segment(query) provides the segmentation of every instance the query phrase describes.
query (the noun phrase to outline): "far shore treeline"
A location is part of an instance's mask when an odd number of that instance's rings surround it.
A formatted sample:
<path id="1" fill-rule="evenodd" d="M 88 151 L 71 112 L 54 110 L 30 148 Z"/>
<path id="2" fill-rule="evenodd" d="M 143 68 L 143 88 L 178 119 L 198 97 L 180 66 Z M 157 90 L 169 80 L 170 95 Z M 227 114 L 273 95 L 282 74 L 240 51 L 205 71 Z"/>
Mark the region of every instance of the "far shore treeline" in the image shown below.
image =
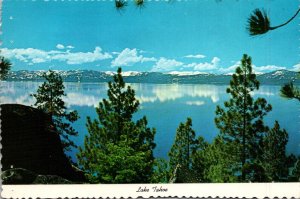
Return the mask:
<path id="1" fill-rule="evenodd" d="M 228 85 L 230 82 L 232 74 L 231 73 L 223 74 L 206 73 L 198 72 L 180 72 L 176 71 L 170 72 L 146 72 L 128 71 L 122 73 L 123 78 L 126 83 L 139 83 L 162 84 L 203 84 L 224 85 Z M 107 71 L 83 70 L 53 70 L 59 74 L 64 82 L 68 82 L 93 83 L 108 83 L 109 81 L 113 81 L 113 76 L 117 72 Z M 264 73 L 257 73 L 257 78 L 261 85 L 282 85 L 288 82 L 292 81 L 294 85 L 300 85 L 300 80 L 296 71 L 282 69 Z M 37 71 L 19 70 L 17 71 L 11 71 L 7 74 L 6 81 L 12 82 L 15 81 L 21 81 L 44 82 L 45 78 L 44 79 L 43 75 L 46 71 L 42 70 Z"/>
<path id="2" fill-rule="evenodd" d="M 266 126 L 264 119 L 272 109 L 272 105 L 264 98 L 253 98 L 251 92 L 259 89 L 260 83 L 252 68 L 252 62 L 251 57 L 245 54 L 242 58 L 239 66 L 231 77 L 226 91 L 230 97 L 222 106 L 217 106 L 215 112 L 215 125 L 219 129 L 219 133 L 210 144 L 201 135 L 209 132 L 200 132 L 200 136 L 196 136 L 196 132 L 193 128 L 193 118 L 187 118 L 178 125 L 174 142 L 169 151 L 169 160 L 154 157 L 153 152 L 156 146 L 154 140 L 156 132 L 155 128 L 149 127 L 146 116 L 136 120 L 132 119 L 134 114 L 139 111 L 140 102 L 135 98 L 135 91 L 125 83 L 120 67 L 112 80 L 108 83 L 107 98 L 102 100 L 95 109 L 98 117 L 94 120 L 88 117 L 86 125 L 88 133 L 85 137 L 83 146 L 76 146 L 70 137 L 79 135 L 71 125 L 79 118 L 77 111 L 68 110 L 62 98 L 65 94 L 62 76 L 54 71 L 44 73 L 45 82 L 41 85 L 33 96 L 36 100 L 34 107 L 43 111 L 51 116 L 57 132 L 61 139 L 61 144 L 65 151 L 78 147 L 79 151 L 77 155 L 78 163 L 72 163 L 82 170 L 90 183 L 188 183 L 211 182 L 291 182 L 300 181 L 300 157 L 286 154 L 286 146 L 288 142 L 288 132 L 281 128 L 278 121 L 274 121 L 272 126 Z M 299 99 L 298 87 L 286 84 L 280 89 L 283 97 Z M 5 79 L 11 66 L 9 60 L 3 58 L 1 62 L 1 79 Z"/>

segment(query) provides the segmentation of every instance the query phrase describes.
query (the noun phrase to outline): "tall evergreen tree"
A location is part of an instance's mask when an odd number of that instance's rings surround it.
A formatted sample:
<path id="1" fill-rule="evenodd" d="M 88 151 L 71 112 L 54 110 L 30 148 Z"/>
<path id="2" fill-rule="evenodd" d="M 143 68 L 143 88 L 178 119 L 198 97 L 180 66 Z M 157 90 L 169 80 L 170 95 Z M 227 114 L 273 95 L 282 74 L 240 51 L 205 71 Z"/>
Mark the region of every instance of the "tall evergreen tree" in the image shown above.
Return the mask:
<path id="1" fill-rule="evenodd" d="M 135 91 L 129 86 L 125 87 L 125 83 L 123 80 L 120 67 L 112 82 L 108 82 L 108 99 L 103 99 L 96 109 L 98 115 L 98 119 L 92 120 L 89 116 L 87 119 L 87 128 L 89 133 L 85 138 L 84 148 L 79 147 L 78 159 L 81 166 L 88 174 L 89 179 L 93 182 L 110 183 L 135 183 L 150 182 L 154 163 L 153 150 L 155 146 L 154 140 L 155 130 L 147 127 L 147 119 L 144 117 L 136 121 L 132 120 L 133 114 L 138 112 L 139 102 L 135 97 Z"/>
<path id="2" fill-rule="evenodd" d="M 228 158 L 232 158 L 239 163 L 239 173 L 241 173 L 241 181 L 252 180 L 250 170 L 246 171 L 245 168 L 255 168 L 256 160 L 261 153 L 261 145 L 264 134 L 268 131 L 268 127 L 264 125 L 263 118 L 272 108 L 264 98 L 257 98 L 255 101 L 251 95 L 252 91 L 259 89 L 259 83 L 255 75 L 252 71 L 251 60 L 251 56 L 243 55 L 240 66 L 236 68 L 235 74 L 233 74 L 230 83 L 230 87 L 226 90 L 232 97 L 224 103 L 225 109 L 217 105 L 216 112 L 216 116 L 215 121 L 216 125 L 220 130 L 221 136 L 225 143 L 233 143 L 235 147 L 234 151 L 228 151 Z"/>
<path id="3" fill-rule="evenodd" d="M 237 171 L 237 162 L 232 158 L 228 158 L 228 152 L 234 151 L 235 147 L 234 143 L 229 143 L 224 141 L 220 135 L 218 135 L 211 144 L 207 144 L 203 151 L 197 151 L 196 159 L 197 163 L 196 166 L 199 167 L 198 159 L 200 159 L 201 165 L 200 169 L 200 173 L 202 173 L 204 183 L 205 182 L 221 183 L 228 182 L 237 182 L 237 176 L 235 175 Z M 199 172 L 199 169 L 195 168 L 197 172 Z"/>
<path id="4" fill-rule="evenodd" d="M 196 181 L 195 174 L 192 169 L 192 163 L 193 157 L 199 147 L 199 143 L 195 136 L 195 132 L 192 128 L 192 119 L 188 117 L 186 123 L 180 123 L 179 127 L 177 128 L 175 140 L 173 145 L 169 153 L 169 158 L 170 172 L 173 178 L 172 182 L 191 182 Z"/>
<path id="5" fill-rule="evenodd" d="M 265 135 L 263 145 L 262 166 L 264 167 L 266 176 L 267 176 L 268 181 L 279 181 L 284 178 L 288 177 L 288 168 L 286 162 L 287 162 L 286 151 L 286 147 L 288 140 L 288 134 L 285 129 L 281 130 L 278 121 L 275 121 L 274 128 L 270 129 L 266 136 Z"/>
<path id="6" fill-rule="evenodd" d="M 0 56 L 0 80 L 2 80 L 6 79 L 9 71 L 12 65 L 10 61 L 2 56 Z"/>
<path id="7" fill-rule="evenodd" d="M 196 152 L 192 154 L 192 168 L 191 166 L 192 173 L 197 182 L 209 182 L 205 175 L 206 167 L 207 169 L 208 164 L 207 160 L 208 160 L 207 156 L 206 151 L 210 146 L 211 145 L 207 143 L 202 136 L 198 136 L 197 141 L 197 145 Z"/>
<path id="8" fill-rule="evenodd" d="M 38 93 L 31 95 L 37 99 L 34 105 L 38 108 L 51 115 L 57 131 L 62 138 L 62 144 L 65 151 L 69 151 L 72 147 L 76 147 L 75 143 L 70 139 L 70 136 L 77 136 L 78 132 L 70 124 L 74 122 L 79 118 L 77 111 L 68 111 L 65 103 L 62 98 L 65 96 L 63 81 L 60 75 L 55 72 L 50 70 L 42 75 L 46 81 L 38 88 L 37 92 Z"/>

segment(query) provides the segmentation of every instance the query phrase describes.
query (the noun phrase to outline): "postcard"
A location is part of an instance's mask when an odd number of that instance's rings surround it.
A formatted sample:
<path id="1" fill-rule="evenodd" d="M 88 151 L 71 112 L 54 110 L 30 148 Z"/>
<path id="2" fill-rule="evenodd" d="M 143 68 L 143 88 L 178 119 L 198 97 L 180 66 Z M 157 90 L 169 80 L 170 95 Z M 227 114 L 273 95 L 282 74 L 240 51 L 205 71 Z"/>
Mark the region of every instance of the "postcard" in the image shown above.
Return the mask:
<path id="1" fill-rule="evenodd" d="M 5 198 L 120 198 L 179 197 L 300 198 L 300 123 L 299 0 L 267 0 L 94 0 L 3 0 L 1 4 L 0 90 L 1 146 L 1 196 Z"/>

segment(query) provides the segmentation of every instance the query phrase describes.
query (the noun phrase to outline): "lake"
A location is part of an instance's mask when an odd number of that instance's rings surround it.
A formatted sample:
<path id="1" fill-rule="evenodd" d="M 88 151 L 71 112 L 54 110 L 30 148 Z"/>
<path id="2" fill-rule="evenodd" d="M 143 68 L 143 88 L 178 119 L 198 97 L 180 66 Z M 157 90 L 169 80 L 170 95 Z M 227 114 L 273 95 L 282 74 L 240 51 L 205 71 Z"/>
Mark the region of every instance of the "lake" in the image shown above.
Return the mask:
<path id="1" fill-rule="evenodd" d="M 193 121 L 193 128 L 197 134 L 202 136 L 210 143 L 219 132 L 214 123 L 215 111 L 217 105 L 223 105 L 224 101 L 228 100 L 229 96 L 226 92 L 227 85 L 222 86 L 218 85 L 180 84 L 130 84 L 136 92 L 136 96 L 140 103 L 140 110 L 134 115 L 134 119 L 138 119 L 145 115 L 147 116 L 149 127 L 155 127 L 157 131 L 155 138 L 156 146 L 154 153 L 156 157 L 168 158 L 168 152 L 172 145 L 175 138 L 176 129 L 180 122 L 185 122 L 187 117 L 191 117 Z M 272 105 L 273 109 L 267 116 L 265 120 L 268 125 L 273 127 L 274 121 L 278 120 L 282 128 L 285 128 L 289 134 L 289 140 L 287 148 L 288 153 L 300 154 L 300 102 L 295 100 L 287 100 L 279 96 L 280 86 L 271 86 L 261 86 L 259 90 L 253 93 L 254 98 L 263 97 Z M 79 136 L 73 139 L 77 145 L 82 145 L 87 132 L 86 127 L 86 117 L 89 116 L 96 118 L 95 108 L 101 99 L 106 98 L 107 88 L 107 83 L 65 83 L 65 91 L 67 95 L 64 99 L 68 108 L 77 110 L 81 118 L 74 123 L 73 127 L 79 132 Z M 29 95 L 35 93 L 38 87 L 43 82 L 1 82 L 0 89 L 0 103 L 17 103 L 27 105 L 34 105 L 35 99 Z M 76 162 L 76 149 L 69 153 Z"/>

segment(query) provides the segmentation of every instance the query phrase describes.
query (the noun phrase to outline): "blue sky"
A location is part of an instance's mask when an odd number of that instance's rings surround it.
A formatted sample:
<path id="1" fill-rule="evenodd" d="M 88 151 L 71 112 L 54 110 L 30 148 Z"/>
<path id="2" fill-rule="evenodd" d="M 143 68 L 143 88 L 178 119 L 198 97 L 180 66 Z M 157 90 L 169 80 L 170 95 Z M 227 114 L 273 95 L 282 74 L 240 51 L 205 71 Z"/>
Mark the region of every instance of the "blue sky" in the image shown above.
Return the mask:
<path id="1" fill-rule="evenodd" d="M 252 57 L 255 72 L 267 72 L 279 69 L 300 70 L 299 53 L 300 40 L 299 17 L 286 26 L 257 37 L 250 37 L 246 30 L 247 19 L 252 11 L 257 8 L 264 8 L 269 15 L 273 26 L 283 23 L 297 12 L 299 0 L 226 0 L 221 1 L 211 0 L 187 0 L 167 2 L 163 1 L 146 1 L 144 9 L 137 8 L 131 0 L 123 11 L 116 11 L 113 1 L 81 1 L 77 0 L 26 1 L 8 0 L 3 2 L 2 9 L 2 39 L 1 54 L 12 60 L 14 70 L 45 70 L 50 69 L 61 70 L 82 69 L 106 71 L 116 71 L 117 67 L 122 67 L 124 71 L 151 71 L 168 72 L 172 71 L 191 72 L 228 73 L 233 72 L 244 52 Z"/>

